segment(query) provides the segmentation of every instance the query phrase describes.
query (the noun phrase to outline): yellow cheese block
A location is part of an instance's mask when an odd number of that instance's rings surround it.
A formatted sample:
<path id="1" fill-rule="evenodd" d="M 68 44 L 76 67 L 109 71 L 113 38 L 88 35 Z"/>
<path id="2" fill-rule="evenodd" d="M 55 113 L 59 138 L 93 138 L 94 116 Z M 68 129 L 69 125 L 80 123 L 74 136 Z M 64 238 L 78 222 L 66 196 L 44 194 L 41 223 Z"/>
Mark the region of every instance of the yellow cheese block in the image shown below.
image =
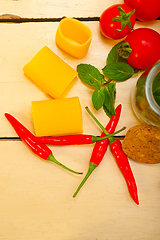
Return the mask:
<path id="1" fill-rule="evenodd" d="M 69 98 L 65 98 L 49 100 L 37 101 L 32 101 L 32 113 L 35 131 L 36 136 L 53 136 L 64 135 L 81 133 L 83 130 L 82 118 L 82 114 L 80 102 L 78 97 L 73 97 Z"/>
<path id="2" fill-rule="evenodd" d="M 76 70 L 75 70 L 60 58 L 52 51 L 46 46 L 45 45 L 30 61 L 30 62 L 25 65 L 23 69 L 24 73 L 30 78 L 44 91 L 54 98 L 59 98 L 63 93 L 72 81 L 77 75 L 78 74 Z"/>

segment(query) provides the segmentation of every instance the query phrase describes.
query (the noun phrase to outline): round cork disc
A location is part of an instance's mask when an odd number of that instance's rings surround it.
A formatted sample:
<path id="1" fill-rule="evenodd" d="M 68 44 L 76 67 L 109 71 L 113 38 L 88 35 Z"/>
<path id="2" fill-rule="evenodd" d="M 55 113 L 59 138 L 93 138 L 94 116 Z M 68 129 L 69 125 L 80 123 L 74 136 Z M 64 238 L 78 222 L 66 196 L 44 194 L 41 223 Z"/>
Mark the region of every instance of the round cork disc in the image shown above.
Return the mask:
<path id="1" fill-rule="evenodd" d="M 152 164 L 160 163 L 160 127 L 157 127 L 152 125 L 144 124 L 140 124 L 142 125 L 137 125 L 129 129 L 122 143 L 122 146 L 123 150 L 128 157 L 138 162 Z"/>

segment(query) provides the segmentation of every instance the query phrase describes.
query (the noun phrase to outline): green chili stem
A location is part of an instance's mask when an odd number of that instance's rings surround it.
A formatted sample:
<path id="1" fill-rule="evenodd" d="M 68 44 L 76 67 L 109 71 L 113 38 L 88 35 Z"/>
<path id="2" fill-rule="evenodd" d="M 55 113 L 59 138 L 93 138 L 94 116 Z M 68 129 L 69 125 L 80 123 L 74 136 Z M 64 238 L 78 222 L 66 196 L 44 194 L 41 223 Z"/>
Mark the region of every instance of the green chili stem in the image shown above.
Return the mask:
<path id="1" fill-rule="evenodd" d="M 53 155 L 54 154 L 50 154 L 48 158 L 46 159 L 53 162 L 67 170 L 73 173 L 78 174 L 82 174 L 82 172 L 78 172 L 71 169 L 67 167 L 58 161 L 57 161 Z"/>
<path id="2" fill-rule="evenodd" d="M 93 114 L 87 106 L 86 108 L 87 111 L 95 121 L 103 131 L 107 136 L 108 134 L 108 138 L 113 137 L 113 135 L 114 135 L 124 130 L 125 129 L 127 128 L 125 127 L 122 128 L 116 132 L 112 134 L 109 134 L 107 131 L 99 121 Z"/>
<path id="3" fill-rule="evenodd" d="M 106 136 L 102 137 L 100 137 L 92 136 L 92 141 L 95 142 L 100 141 L 105 139 L 110 138 L 122 131 L 126 129 L 125 125 L 124 127 L 123 127 L 115 132 L 111 134 L 108 133 L 104 127 Z M 103 127 L 102 124 L 101 126 Z M 101 129 L 104 131 L 102 128 Z"/>
<path id="4" fill-rule="evenodd" d="M 77 194 L 84 184 L 94 170 L 98 165 L 97 165 L 94 163 L 90 162 L 88 171 L 84 178 L 77 189 L 73 196 L 74 197 L 76 197 Z"/>

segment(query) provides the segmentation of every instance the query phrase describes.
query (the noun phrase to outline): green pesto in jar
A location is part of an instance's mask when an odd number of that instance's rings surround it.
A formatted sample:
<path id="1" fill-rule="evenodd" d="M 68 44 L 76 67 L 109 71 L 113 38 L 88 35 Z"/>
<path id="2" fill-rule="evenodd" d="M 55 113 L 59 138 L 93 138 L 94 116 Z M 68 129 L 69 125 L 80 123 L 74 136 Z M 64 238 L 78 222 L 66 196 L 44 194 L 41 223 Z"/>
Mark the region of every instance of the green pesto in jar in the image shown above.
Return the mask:
<path id="1" fill-rule="evenodd" d="M 152 69 L 149 69 L 142 74 L 138 80 L 136 85 L 132 93 L 132 98 L 131 100 L 133 109 L 136 115 L 141 121 L 145 123 L 150 124 L 157 126 L 160 126 L 160 72 L 160 61 L 159 63 L 155 65 Z"/>

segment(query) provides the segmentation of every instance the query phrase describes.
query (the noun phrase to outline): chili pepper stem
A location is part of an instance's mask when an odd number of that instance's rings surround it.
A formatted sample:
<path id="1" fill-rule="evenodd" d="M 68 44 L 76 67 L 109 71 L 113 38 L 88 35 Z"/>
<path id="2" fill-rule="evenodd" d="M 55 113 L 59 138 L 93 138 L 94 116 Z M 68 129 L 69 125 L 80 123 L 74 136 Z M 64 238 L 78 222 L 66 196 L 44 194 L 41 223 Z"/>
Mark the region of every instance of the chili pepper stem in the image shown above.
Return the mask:
<path id="1" fill-rule="evenodd" d="M 109 134 L 105 129 L 106 136 L 102 137 L 100 137 L 92 136 L 92 139 L 93 143 L 96 142 L 107 139 L 108 137 L 109 140 L 113 138 L 114 140 L 114 137 L 113 136 L 126 129 L 125 125 L 124 127 L 115 132 L 111 134 Z"/>
<path id="2" fill-rule="evenodd" d="M 97 165 L 94 163 L 90 162 L 88 171 L 84 178 L 77 189 L 73 196 L 73 197 L 77 197 L 75 196 L 77 195 L 79 191 L 82 187 L 91 174 L 98 165 Z"/>
<path id="3" fill-rule="evenodd" d="M 118 133 L 126 129 L 126 127 L 125 126 L 119 130 L 113 133 L 114 134 L 109 134 L 108 132 L 99 121 L 93 114 L 87 106 L 86 109 L 87 111 L 90 115 L 95 121 L 103 131 L 106 135 L 106 137 L 107 135 L 110 141 L 112 139 L 113 142 L 116 140 L 113 136 Z"/>
<path id="4" fill-rule="evenodd" d="M 67 170 L 73 173 L 78 174 L 82 174 L 82 172 L 78 172 L 71 169 L 67 167 L 58 161 L 57 161 L 53 155 L 54 154 L 50 154 L 48 158 L 46 159 L 53 162 Z"/>

